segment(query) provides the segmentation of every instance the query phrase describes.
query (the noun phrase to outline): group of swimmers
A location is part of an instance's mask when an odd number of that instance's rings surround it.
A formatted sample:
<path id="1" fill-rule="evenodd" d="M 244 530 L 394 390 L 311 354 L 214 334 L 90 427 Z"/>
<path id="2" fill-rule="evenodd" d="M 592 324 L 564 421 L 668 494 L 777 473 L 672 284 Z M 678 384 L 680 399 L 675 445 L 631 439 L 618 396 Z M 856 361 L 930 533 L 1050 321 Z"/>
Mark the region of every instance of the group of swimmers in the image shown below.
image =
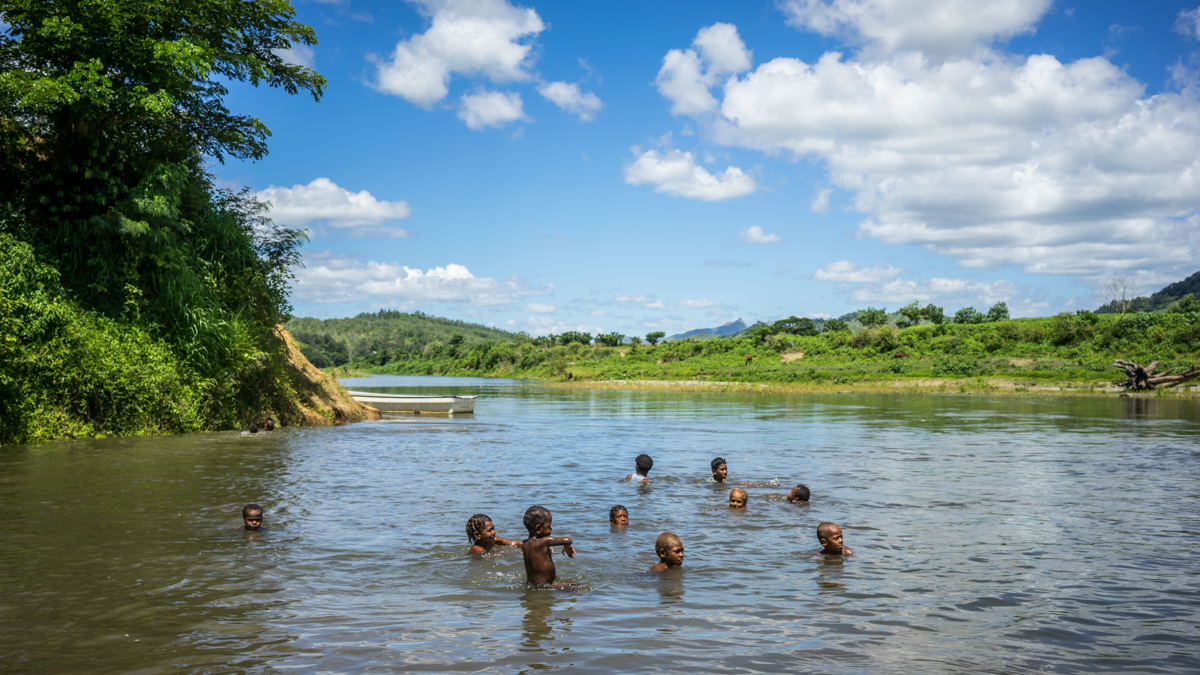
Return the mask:
<path id="1" fill-rule="evenodd" d="M 555 581 L 556 571 L 552 556 L 553 547 L 561 547 L 563 554 L 573 558 L 576 553 L 570 537 L 552 537 L 552 513 L 542 506 L 532 506 L 524 514 L 523 522 L 529 533 L 528 538 L 522 541 L 511 540 L 498 536 L 492 519 L 485 514 L 473 514 L 466 523 L 466 533 L 471 544 L 468 555 L 488 553 L 497 545 L 521 547 L 527 576 L 527 583 L 536 586 L 549 586 Z M 680 537 L 672 532 L 662 532 L 655 541 L 655 549 L 660 561 L 646 571 L 655 573 L 682 566 L 684 558 L 684 546 Z M 833 522 L 821 522 L 815 534 L 823 548 L 819 556 L 848 556 L 854 553 L 844 546 L 842 529 Z M 263 527 L 263 508 L 253 503 L 242 508 L 243 526 L 238 529 L 258 532 Z M 635 472 L 626 476 L 625 481 L 643 483 L 653 482 L 648 475 L 653 466 L 653 459 L 645 453 L 635 459 Z M 712 484 L 724 484 L 728 477 L 727 461 L 718 456 L 711 463 L 712 477 L 705 482 Z M 609 510 L 610 527 L 625 528 L 629 521 L 629 510 L 619 503 Z M 750 496 L 742 487 L 734 487 L 729 493 L 729 509 L 745 510 Z M 809 501 L 810 489 L 799 483 L 789 491 L 785 498 L 792 503 L 805 503 Z"/>
<path id="2" fill-rule="evenodd" d="M 466 523 L 466 533 L 471 544 L 468 554 L 473 555 L 490 552 L 496 545 L 521 547 L 527 576 L 527 583 L 536 586 L 549 586 L 555 581 L 556 571 L 552 556 L 554 547 L 562 546 L 562 553 L 573 558 L 576 552 L 569 537 L 552 537 L 552 513 L 542 506 L 532 506 L 524 514 L 523 522 L 530 535 L 524 541 L 508 540 L 497 535 L 493 521 L 485 514 L 479 513 L 471 516 Z M 660 561 L 646 571 L 655 573 L 682 566 L 684 558 L 684 546 L 680 537 L 672 532 L 662 532 L 655 541 L 655 551 Z M 853 556 L 852 551 L 844 546 L 841 528 L 833 522 L 824 522 L 817 526 L 817 539 L 823 547 L 822 556 Z M 635 472 L 626 476 L 624 481 L 644 483 L 652 482 L 648 475 L 653 466 L 653 459 L 645 453 L 635 459 Z M 720 484 L 726 483 L 728 475 L 727 462 L 719 456 L 711 461 L 712 477 L 706 482 Z M 610 527 L 625 528 L 629 521 L 629 510 L 622 505 L 615 505 L 609 511 Z M 748 492 L 740 487 L 734 487 L 729 494 L 729 509 L 746 510 L 749 497 Z M 809 502 L 810 490 L 806 485 L 800 484 L 792 488 L 785 497 L 791 503 Z"/>
<path id="3" fill-rule="evenodd" d="M 263 431 L 273 431 L 276 425 L 273 419 L 268 416 L 264 422 L 263 426 L 261 427 Z M 252 422 L 243 434 L 256 434 L 259 432 L 260 428 L 257 423 Z"/>

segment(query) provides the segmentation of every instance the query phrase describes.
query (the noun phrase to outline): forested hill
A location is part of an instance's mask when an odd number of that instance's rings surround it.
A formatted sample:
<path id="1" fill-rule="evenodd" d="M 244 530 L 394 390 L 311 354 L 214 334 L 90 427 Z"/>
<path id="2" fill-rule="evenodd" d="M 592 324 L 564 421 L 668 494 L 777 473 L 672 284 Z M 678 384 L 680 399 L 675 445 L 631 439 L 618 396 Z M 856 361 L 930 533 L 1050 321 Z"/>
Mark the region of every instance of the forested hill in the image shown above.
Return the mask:
<path id="1" fill-rule="evenodd" d="M 517 338 L 517 334 L 477 324 L 427 315 L 420 312 L 408 313 L 391 310 L 383 310 L 373 313 L 363 313 L 351 318 L 331 319 L 295 318 L 286 327 L 299 343 L 304 354 L 317 367 L 339 366 L 350 361 L 361 361 L 373 354 L 393 354 L 400 351 L 424 350 L 429 344 L 449 345 L 455 342 L 468 345 L 492 341 L 512 341 Z"/>
<path id="2" fill-rule="evenodd" d="M 1185 279 L 1168 285 L 1148 297 L 1138 297 L 1131 302 L 1128 311 L 1133 312 L 1160 312 L 1166 310 L 1186 296 L 1200 297 L 1200 270 Z M 1119 313 L 1119 307 L 1115 301 L 1101 306 L 1096 313 Z"/>

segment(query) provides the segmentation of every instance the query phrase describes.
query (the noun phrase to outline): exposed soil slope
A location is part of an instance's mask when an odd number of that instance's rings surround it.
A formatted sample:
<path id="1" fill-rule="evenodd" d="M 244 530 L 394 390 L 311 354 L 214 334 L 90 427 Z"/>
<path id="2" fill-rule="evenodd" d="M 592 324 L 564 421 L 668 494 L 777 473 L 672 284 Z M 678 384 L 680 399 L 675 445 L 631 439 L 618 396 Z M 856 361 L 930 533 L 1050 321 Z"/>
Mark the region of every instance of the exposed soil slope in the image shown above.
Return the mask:
<path id="1" fill-rule="evenodd" d="M 380 419 L 380 411 L 355 401 L 334 377 L 314 367 L 301 352 L 297 344 L 285 328 L 277 325 L 275 333 L 284 344 L 284 354 L 291 383 L 297 394 L 296 408 L 285 415 L 297 423 L 311 425 L 332 425 Z"/>

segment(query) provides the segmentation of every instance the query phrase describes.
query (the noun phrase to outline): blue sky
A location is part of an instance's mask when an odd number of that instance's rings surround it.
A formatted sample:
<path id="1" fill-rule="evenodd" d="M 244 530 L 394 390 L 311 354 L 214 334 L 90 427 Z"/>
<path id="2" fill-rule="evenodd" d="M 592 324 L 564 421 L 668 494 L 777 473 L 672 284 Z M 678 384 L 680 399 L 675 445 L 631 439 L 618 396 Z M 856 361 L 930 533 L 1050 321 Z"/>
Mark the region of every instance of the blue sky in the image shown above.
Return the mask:
<path id="1" fill-rule="evenodd" d="M 297 316 L 338 317 L 384 308 L 423 312 L 539 334 L 575 330 L 635 335 L 789 316 L 836 316 L 858 308 L 932 302 L 948 310 L 1005 301 L 1017 317 L 1096 307 L 1104 279 L 1124 274 L 1148 293 L 1200 269 L 1200 7 L 1174 2 L 1052 2 L 1048 0 L 783 0 L 779 2 L 510 2 L 506 0 L 342 1 L 296 0 L 297 17 L 317 29 L 319 45 L 294 47 L 286 57 L 317 69 L 330 83 L 321 102 L 275 90 L 234 86 L 230 106 L 260 116 L 274 132 L 267 159 L 214 166 L 224 185 L 248 187 L 272 203 L 275 222 L 312 230 L 293 296 Z"/>

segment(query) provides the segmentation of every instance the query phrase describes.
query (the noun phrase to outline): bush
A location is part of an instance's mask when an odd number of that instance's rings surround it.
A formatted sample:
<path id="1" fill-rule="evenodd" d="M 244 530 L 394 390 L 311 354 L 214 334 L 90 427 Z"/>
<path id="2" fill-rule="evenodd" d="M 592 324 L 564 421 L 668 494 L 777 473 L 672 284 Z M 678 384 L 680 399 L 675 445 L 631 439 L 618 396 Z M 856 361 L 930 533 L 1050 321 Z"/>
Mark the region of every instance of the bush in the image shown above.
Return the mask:
<path id="1" fill-rule="evenodd" d="M 847 323 L 838 319 L 830 319 L 825 322 L 824 327 L 824 332 L 826 333 L 849 332 L 849 327 Z"/>
<path id="2" fill-rule="evenodd" d="M 886 308 L 877 308 L 870 307 L 860 312 L 857 318 L 862 325 L 869 329 L 884 325 L 887 321 L 887 312 Z"/>
<path id="3" fill-rule="evenodd" d="M 954 320 L 954 324 L 976 324 L 983 323 L 986 319 L 985 315 L 979 312 L 972 307 L 966 307 L 959 310 L 956 314 Z"/>
<path id="4" fill-rule="evenodd" d="M 1009 311 L 1005 302 L 998 302 L 990 308 L 987 314 L 986 321 L 991 322 L 1005 321 L 1010 320 Z"/>

